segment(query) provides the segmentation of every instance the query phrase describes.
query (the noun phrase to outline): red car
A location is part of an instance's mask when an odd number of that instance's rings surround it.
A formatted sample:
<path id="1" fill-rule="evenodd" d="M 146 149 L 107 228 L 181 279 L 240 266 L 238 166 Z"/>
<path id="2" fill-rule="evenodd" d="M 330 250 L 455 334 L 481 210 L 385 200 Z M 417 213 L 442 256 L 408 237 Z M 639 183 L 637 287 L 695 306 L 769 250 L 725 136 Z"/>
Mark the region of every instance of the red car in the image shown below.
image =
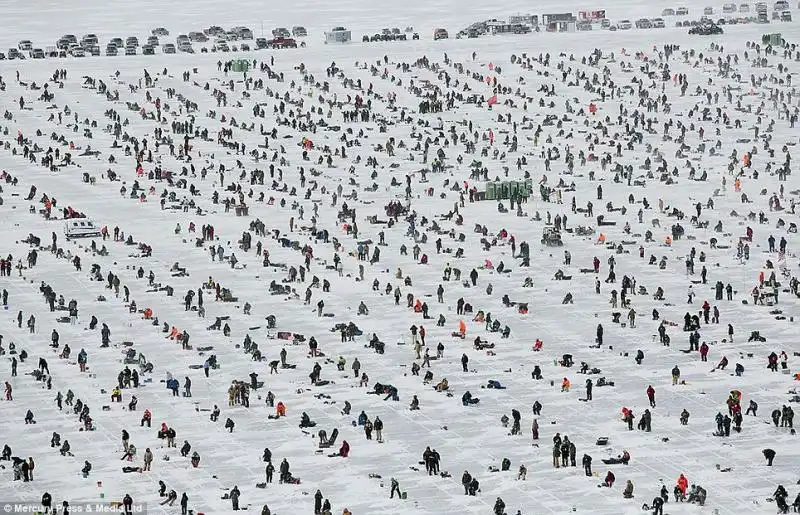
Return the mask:
<path id="1" fill-rule="evenodd" d="M 270 48 L 297 48 L 297 43 L 294 39 L 290 38 L 281 37 L 277 37 L 267 42 L 267 46 Z"/>

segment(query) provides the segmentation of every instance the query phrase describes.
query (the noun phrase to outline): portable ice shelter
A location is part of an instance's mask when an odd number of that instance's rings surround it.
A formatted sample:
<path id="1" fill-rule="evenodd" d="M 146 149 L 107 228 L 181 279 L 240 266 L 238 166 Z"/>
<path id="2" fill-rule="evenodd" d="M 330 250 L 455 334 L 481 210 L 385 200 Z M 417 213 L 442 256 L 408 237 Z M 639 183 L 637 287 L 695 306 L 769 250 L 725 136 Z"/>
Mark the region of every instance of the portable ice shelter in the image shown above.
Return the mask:
<path id="1" fill-rule="evenodd" d="M 325 33 L 325 44 L 334 43 L 345 43 L 351 41 L 351 31 L 343 27 L 336 27 Z"/>

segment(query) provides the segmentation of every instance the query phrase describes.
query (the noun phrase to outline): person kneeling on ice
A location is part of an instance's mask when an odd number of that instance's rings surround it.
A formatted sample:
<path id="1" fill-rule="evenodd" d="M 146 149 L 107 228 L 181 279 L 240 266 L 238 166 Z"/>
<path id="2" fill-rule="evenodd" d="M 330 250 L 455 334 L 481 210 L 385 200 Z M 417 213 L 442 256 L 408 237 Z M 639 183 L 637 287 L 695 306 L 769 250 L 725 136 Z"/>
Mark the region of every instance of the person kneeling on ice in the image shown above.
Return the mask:
<path id="1" fill-rule="evenodd" d="M 474 398 L 470 392 L 466 391 L 462 396 L 462 405 L 465 406 L 477 405 L 479 402 L 479 398 Z"/>
<path id="2" fill-rule="evenodd" d="M 345 439 L 342 443 L 342 444 L 338 453 L 330 454 L 329 457 L 340 457 L 347 458 L 349 455 L 350 448 L 349 444 Z"/>
<path id="3" fill-rule="evenodd" d="M 633 498 L 634 485 L 633 484 L 631 480 L 627 480 L 626 486 L 623 492 L 623 497 L 627 499 L 629 499 Z"/>

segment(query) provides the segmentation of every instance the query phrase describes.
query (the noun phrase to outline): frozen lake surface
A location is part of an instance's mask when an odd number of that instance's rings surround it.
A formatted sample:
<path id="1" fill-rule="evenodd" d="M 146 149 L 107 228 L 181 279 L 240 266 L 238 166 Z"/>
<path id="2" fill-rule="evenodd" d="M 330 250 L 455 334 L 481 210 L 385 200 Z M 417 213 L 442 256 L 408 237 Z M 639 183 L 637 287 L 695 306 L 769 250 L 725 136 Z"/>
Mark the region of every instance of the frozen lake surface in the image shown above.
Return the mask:
<path id="1" fill-rule="evenodd" d="M 796 401 L 798 272 L 796 145 L 798 22 L 726 25 L 722 36 L 690 36 L 668 16 L 665 29 L 502 35 L 455 39 L 455 34 L 473 22 L 519 14 L 559 13 L 563 4 L 461 2 L 268 4 L 253 2 L 36 3 L 5 0 L 0 52 L 26 38 L 43 49 L 63 34 L 97 34 L 102 50 L 111 37 L 146 39 L 155 26 L 171 31 L 161 44 L 211 25 L 251 27 L 257 38 L 277 27 L 306 26 L 304 48 L 228 53 L 173 54 L 2 61 L 0 143 L 2 256 L 12 255 L 12 274 L 0 278 L 8 303 L 0 314 L 2 382 L 9 381 L 14 400 L 0 402 L 0 441 L 16 457 L 35 460 L 34 481 L 14 480 L 13 461 L 1 461 L 0 502 L 37 502 L 48 491 L 54 503 L 121 502 L 126 493 L 153 513 L 178 513 L 183 492 L 193 513 L 228 513 L 230 489 L 238 485 L 240 509 L 284 515 L 313 512 L 317 489 L 336 514 L 491 514 L 499 497 L 509 513 L 639 514 L 667 486 L 666 514 L 776 512 L 773 491 L 782 483 L 790 505 L 798 493 L 798 449 L 792 429 L 773 425 L 770 414 Z M 571 9 L 605 9 L 610 20 L 653 18 L 677 4 L 617 1 Z M 727 436 L 713 435 L 732 391 L 741 392 L 742 413 L 754 400 L 760 408 Z M 109 238 L 65 238 L 67 207 L 109 231 Z M 526 202 L 482 199 L 488 180 L 531 184 Z M 707 491 L 706 504 L 674 502 L 673 490 L 681 474 Z M 577 467 L 553 468 L 553 438 L 557 433 L 575 443 Z M 69 390 L 91 409 L 92 431 L 53 399 Z M 420 39 L 363 44 L 360 38 L 394 27 L 412 27 Z M 122 389 L 122 403 L 110 399 L 129 352 L 141 384 Z M 78 307 L 77 321 L 70 323 L 68 310 L 51 311 L 41 291 L 43 284 Z M 710 349 L 704 362 L 683 328 L 686 313 L 699 316 L 698 337 Z M 233 381 L 249 382 L 258 374 L 248 407 L 228 399 Z M 341 24 L 354 33 L 350 45 L 325 45 L 323 32 Z M 356 423 L 361 411 L 384 424 L 381 443 Z M 789 46 L 766 55 L 761 34 L 779 31 Z M 427 475 L 422 459 L 427 446 L 439 453 L 441 475 Z M 477 496 L 466 496 L 460 480 L 466 470 L 481 483 Z M 559 216 L 563 247 L 541 242 Z M 276 477 L 264 489 L 264 448 L 270 449 Z M 159 480 L 179 496 L 174 506 L 160 505 Z M 286 417 L 272 419 L 266 392 L 286 406 Z M 176 449 L 156 436 L 162 422 L 176 431 Z M 626 308 L 615 303 L 624 277 L 633 281 Z M 48 443 L 55 431 L 72 446 L 66 457 Z M 370 394 L 377 383 L 396 387 L 398 400 Z M 123 429 L 139 452 L 131 461 L 123 460 Z M 513 435 L 500 419 L 521 413 L 521 433 Z M 224 69 L 231 58 L 251 61 L 248 74 Z M 345 342 L 335 326 L 353 322 L 360 334 Z M 186 440 L 202 459 L 196 468 L 179 451 Z M 318 430 L 340 435 L 331 449 L 320 449 Z M 30 374 L 46 358 L 51 388 Z M 299 484 L 277 482 L 285 458 Z M 719 310 L 719 321 L 703 321 L 703 302 Z M 647 408 L 652 415 L 651 432 L 635 428 Z M 603 464 L 626 450 L 632 455 L 628 465 Z M 410 327 L 426 329 L 418 356 Z M 146 448 L 154 454 L 150 472 L 124 469 L 142 467 Z M 367 377 L 365 388 L 351 370 L 356 358 Z M 173 328 L 190 336 L 188 346 L 169 338 Z M 442 112 L 420 112 L 425 102 L 442 102 Z M 284 348 L 288 367 L 269 373 Z M 230 292 L 229 301 L 216 298 L 212 281 Z M 392 477 L 407 499 L 389 498 Z M 499 322 L 499 331 L 476 319 L 479 312 Z M 623 406 L 634 413 L 633 431 L 622 420 Z M 689 5 L 688 19 L 700 19 L 703 5 Z M 432 41 L 438 27 L 449 30 L 450 40 Z M 168 375 L 180 383 L 177 397 L 165 385 Z M 348 457 L 332 456 L 345 440 L 351 448 Z M 206 375 L 202 366 L 212 354 L 219 364 Z M 580 462 L 591 455 L 593 475 L 587 477 Z M 468 391 L 481 402 L 465 407 L 461 397 Z M 769 447 L 777 454 L 770 468 L 761 452 Z M 658 328 L 663 322 L 671 345 L 661 345 Z M 617 478 L 611 489 L 600 486 L 610 470 Z M 152 412 L 152 428 L 139 424 L 145 410 Z M 88 354 L 87 370 L 77 366 L 81 348 Z M 622 498 L 627 480 L 634 485 L 633 499 Z M 390 225 L 389 203 L 403 211 Z M 425 302 L 430 319 L 409 306 Z M 109 327 L 109 345 L 102 346 L 101 325 Z M 777 372 L 767 369 L 769 354 L 777 355 Z M 317 425 L 298 428 L 302 412 Z M 214 226 L 213 240 L 201 238 L 204 226 Z M 317 362 L 322 370 L 315 384 L 309 375 Z M 733 290 L 716 297 L 718 281 Z M 190 398 L 182 394 L 186 377 L 192 382 Z M 312 336 L 322 354 L 309 355 Z M 386 351 L 374 352 L 373 332 Z M 586 379 L 596 385 L 587 403 Z M 459 314 L 459 298 L 473 310 Z M 447 378 L 448 393 L 433 388 Z M 747 341 L 756 330 L 766 341 Z M 664 45 L 680 46 L 668 58 Z M 29 409 L 37 424 L 24 424 Z M 655 408 L 645 391 L 655 389 Z"/>

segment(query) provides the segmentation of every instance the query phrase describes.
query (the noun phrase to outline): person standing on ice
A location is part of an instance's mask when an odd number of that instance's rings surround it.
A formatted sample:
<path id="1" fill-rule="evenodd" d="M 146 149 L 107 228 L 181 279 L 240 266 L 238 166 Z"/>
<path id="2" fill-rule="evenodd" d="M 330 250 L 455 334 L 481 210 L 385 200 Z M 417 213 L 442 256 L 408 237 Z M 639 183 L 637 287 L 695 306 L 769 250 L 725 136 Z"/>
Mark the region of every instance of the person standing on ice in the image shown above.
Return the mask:
<path id="1" fill-rule="evenodd" d="M 322 510 L 322 506 L 323 496 L 320 490 L 318 489 L 314 495 L 314 514 L 316 515 L 320 514 Z"/>
<path id="2" fill-rule="evenodd" d="M 231 500 L 232 504 L 232 510 L 237 511 L 239 510 L 239 504 L 240 492 L 238 486 L 234 486 L 232 490 L 230 491 L 229 496 Z"/>
<path id="3" fill-rule="evenodd" d="M 655 389 L 651 386 L 653 385 L 649 385 L 646 391 L 648 398 L 651 409 L 656 407 L 655 398 Z"/>

